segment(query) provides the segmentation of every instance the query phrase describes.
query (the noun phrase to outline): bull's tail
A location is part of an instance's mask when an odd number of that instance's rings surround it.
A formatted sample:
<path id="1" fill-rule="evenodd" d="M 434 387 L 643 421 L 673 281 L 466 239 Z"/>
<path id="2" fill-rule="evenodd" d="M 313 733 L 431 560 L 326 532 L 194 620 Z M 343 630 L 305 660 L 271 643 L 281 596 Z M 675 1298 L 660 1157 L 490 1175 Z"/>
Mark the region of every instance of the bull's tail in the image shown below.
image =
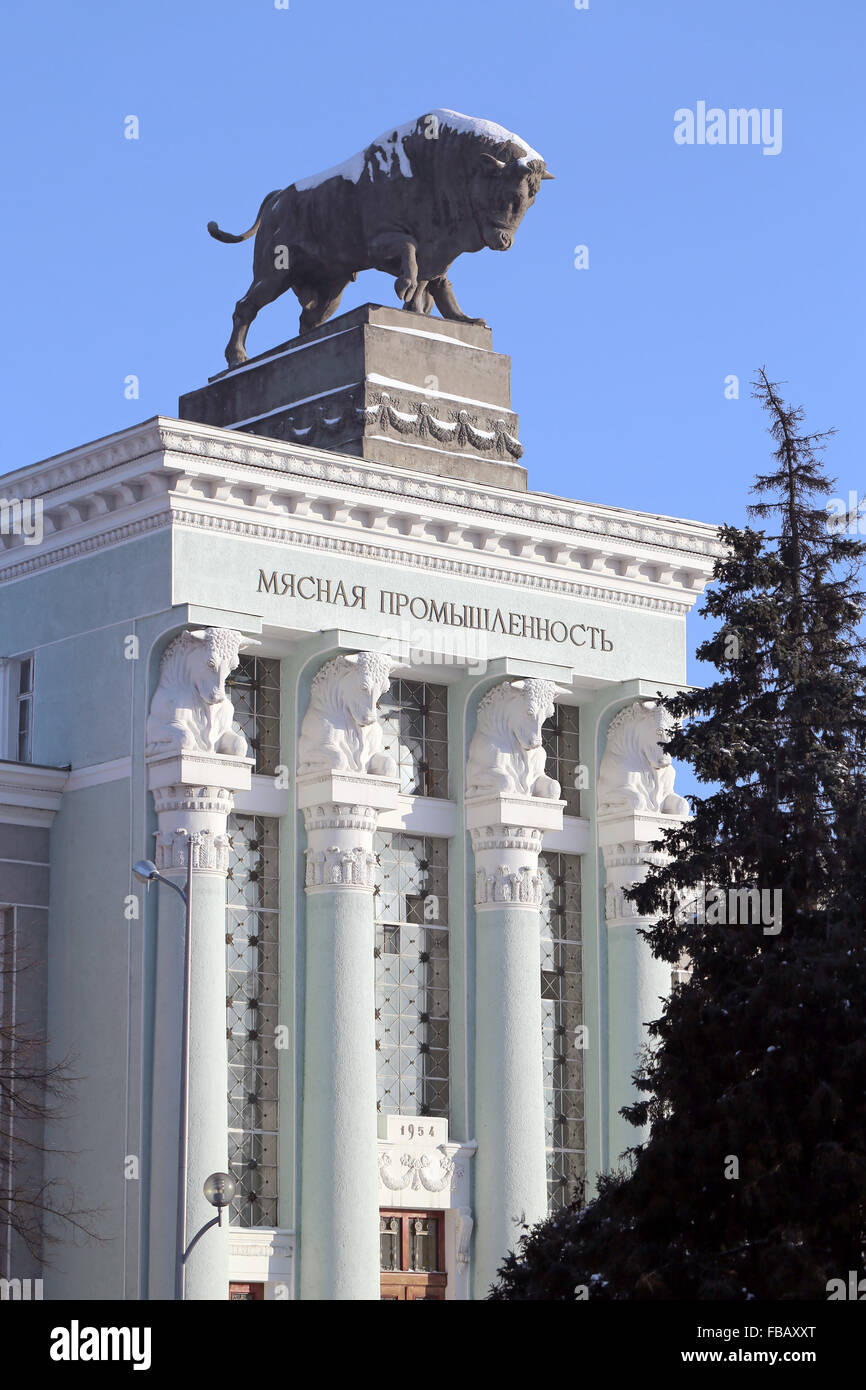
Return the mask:
<path id="1" fill-rule="evenodd" d="M 234 234 L 221 230 L 215 221 L 210 221 L 207 225 L 207 230 L 212 237 L 224 243 L 239 243 L 248 239 L 256 233 L 261 223 L 263 213 L 265 206 L 271 198 L 275 197 L 281 190 L 274 190 L 265 196 L 259 209 L 257 217 L 254 223 L 248 230 L 241 234 Z"/>

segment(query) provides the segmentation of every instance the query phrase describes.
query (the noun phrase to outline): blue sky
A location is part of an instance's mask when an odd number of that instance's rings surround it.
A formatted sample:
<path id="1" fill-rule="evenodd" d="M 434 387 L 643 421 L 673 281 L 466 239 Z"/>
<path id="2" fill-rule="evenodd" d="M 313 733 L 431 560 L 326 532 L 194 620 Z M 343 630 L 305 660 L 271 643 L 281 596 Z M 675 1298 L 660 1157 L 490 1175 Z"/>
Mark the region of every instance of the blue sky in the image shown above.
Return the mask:
<path id="1" fill-rule="evenodd" d="M 386 128 L 439 105 L 499 121 L 540 149 L 557 180 L 543 186 L 509 253 L 465 256 L 451 270 L 462 307 L 489 319 L 496 349 L 511 354 L 513 393 L 534 490 L 710 521 L 742 520 L 753 474 L 766 463 L 769 442 L 747 382 L 761 363 L 806 406 L 812 428 L 839 427 L 827 461 L 843 492 L 866 490 L 860 406 L 864 373 L 862 69 L 866 18 L 853 0 L 591 1 L 584 11 L 571 0 L 441 0 L 434 6 L 398 0 L 292 0 L 285 11 L 269 0 L 88 0 L 85 5 L 7 0 L 2 23 L 4 144 L 2 240 L 7 324 L 0 367 L 5 398 L 0 473 L 160 413 L 176 414 L 177 397 L 221 369 L 233 302 L 248 285 L 252 246 L 224 247 L 206 236 L 209 218 L 234 231 L 248 227 L 265 192 L 343 160 Z M 676 145 L 674 111 L 707 106 L 782 109 L 782 150 L 773 157 L 757 146 Z M 256 353 L 295 334 L 298 305 L 291 294 L 263 311 L 249 335 Z M 343 309 L 368 300 L 395 304 L 391 280 L 369 271 L 345 294 Z M 740 400 L 725 400 L 725 377 L 740 377 Z M 123 398 L 127 375 L 140 378 L 140 399 Z M 589 269 L 574 269 L 576 245 L 589 247 Z M 139 140 L 124 139 L 124 117 L 140 121 Z"/>

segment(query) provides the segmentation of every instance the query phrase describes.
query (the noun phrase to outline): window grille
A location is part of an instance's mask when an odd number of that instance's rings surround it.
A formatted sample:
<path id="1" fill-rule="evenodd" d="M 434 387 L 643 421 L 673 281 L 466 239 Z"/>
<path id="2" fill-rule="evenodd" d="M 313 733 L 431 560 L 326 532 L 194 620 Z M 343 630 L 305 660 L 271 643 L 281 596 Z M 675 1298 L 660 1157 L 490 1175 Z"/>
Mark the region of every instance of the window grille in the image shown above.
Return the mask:
<path id="1" fill-rule="evenodd" d="M 580 881 L 580 856 L 541 853 L 539 863 L 544 883 L 541 934 L 541 981 L 546 1137 L 549 1203 L 552 1211 L 568 1205 L 573 1199 L 585 1173 L 583 1037 Z"/>
<path id="2" fill-rule="evenodd" d="M 395 679 L 378 704 L 385 735 L 384 749 L 398 764 L 401 792 L 405 794 L 443 798 L 448 796 L 447 730 L 447 687 L 412 681 Z"/>
<path id="3" fill-rule="evenodd" d="M 227 1001 L 229 1167 L 239 1186 L 231 1206 L 230 1221 L 241 1226 L 276 1226 L 277 1218 L 278 1055 L 275 1035 L 278 1018 L 278 822 L 275 818 L 233 814 L 228 823 L 230 854 L 227 887 Z"/>
<path id="4" fill-rule="evenodd" d="M 547 755 L 545 773 L 560 782 L 562 789 L 561 796 L 566 803 L 563 813 L 574 816 L 580 815 L 580 792 L 575 787 L 575 775 L 580 765 L 579 732 L 579 707 L 557 703 L 554 715 L 542 725 L 542 744 Z"/>
<path id="5" fill-rule="evenodd" d="M 375 946 L 378 1109 L 383 1113 L 447 1117 L 449 1097 L 449 986 L 447 840 L 385 832 L 376 835 L 376 933 Z"/>
<path id="6" fill-rule="evenodd" d="M 280 663 L 278 659 L 241 654 L 239 665 L 226 680 L 226 688 L 235 710 L 235 722 L 248 741 L 251 756 L 255 757 L 254 773 L 274 774 L 280 761 Z"/>

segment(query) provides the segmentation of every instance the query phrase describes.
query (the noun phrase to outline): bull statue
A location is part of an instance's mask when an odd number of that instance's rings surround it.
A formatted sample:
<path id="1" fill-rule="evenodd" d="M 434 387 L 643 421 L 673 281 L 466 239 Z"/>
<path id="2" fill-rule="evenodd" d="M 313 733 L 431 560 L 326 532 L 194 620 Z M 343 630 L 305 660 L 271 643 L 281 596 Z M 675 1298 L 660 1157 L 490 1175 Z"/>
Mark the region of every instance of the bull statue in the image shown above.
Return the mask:
<path id="1" fill-rule="evenodd" d="M 146 755 L 191 751 L 222 754 L 238 757 L 249 756 L 246 736 L 232 728 L 236 713 L 225 687 L 226 678 L 238 666 L 240 647 L 255 647 L 261 644 L 231 629 L 209 628 L 183 631 L 169 644 L 162 657 L 158 684 L 152 700 L 146 727 Z"/>
<path id="2" fill-rule="evenodd" d="M 605 751 L 600 766 L 597 790 L 598 813 L 652 813 L 688 818 L 689 814 L 688 802 L 672 790 L 676 774 L 669 754 L 661 746 L 670 736 L 672 720 L 656 701 L 639 700 L 628 705 L 616 715 L 609 726 Z"/>
<path id="3" fill-rule="evenodd" d="M 298 774 L 325 773 L 361 773 L 392 778 L 397 777 L 397 764 L 391 756 L 383 753 L 384 733 L 379 720 L 377 703 L 390 686 L 390 673 L 395 663 L 387 656 L 371 652 L 340 655 L 325 663 L 313 679 L 309 704 L 302 723 L 299 742 Z"/>
<path id="4" fill-rule="evenodd" d="M 444 319 L 484 325 L 484 320 L 467 316 L 460 308 L 446 272 L 458 255 L 487 247 L 503 252 L 511 247 L 516 230 L 544 179 L 552 179 L 543 158 L 515 134 L 491 122 L 441 108 L 385 133 L 345 163 L 265 196 L 253 225 L 241 235 L 222 231 L 214 221 L 207 225 L 211 235 L 222 242 L 237 243 L 255 235 L 252 284 L 236 306 L 226 356 L 230 368 L 246 361 L 245 340 L 250 325 L 260 310 L 291 288 L 302 306 L 299 331 L 303 334 L 323 324 L 338 308 L 343 291 L 360 271 L 373 268 L 394 276 L 396 295 L 407 309 L 428 315 L 435 304 Z"/>
<path id="5" fill-rule="evenodd" d="M 466 776 L 466 795 L 509 794 L 555 799 L 560 797 L 560 783 L 545 774 L 546 753 L 542 745 L 542 725 L 554 712 L 557 687 L 549 681 L 531 678 L 497 684 L 485 695 L 479 705 L 475 730 L 470 744 Z"/>

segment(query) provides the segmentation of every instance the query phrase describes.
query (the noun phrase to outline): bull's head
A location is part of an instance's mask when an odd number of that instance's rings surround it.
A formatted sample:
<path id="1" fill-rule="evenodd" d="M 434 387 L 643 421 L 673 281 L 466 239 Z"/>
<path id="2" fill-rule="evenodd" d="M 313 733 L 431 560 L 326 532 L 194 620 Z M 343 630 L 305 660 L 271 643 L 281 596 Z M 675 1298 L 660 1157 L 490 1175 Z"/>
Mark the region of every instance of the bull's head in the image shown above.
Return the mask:
<path id="1" fill-rule="evenodd" d="M 356 654 L 345 655 L 343 659 L 348 668 L 348 679 L 344 693 L 345 702 L 351 716 L 357 725 L 362 727 L 374 724 L 377 719 L 377 702 L 390 686 L 390 673 L 395 663 L 387 655 L 371 652 L 361 652 Z"/>
<path id="2" fill-rule="evenodd" d="M 472 201 L 485 245 L 491 249 L 504 251 L 511 248 L 515 232 L 527 210 L 534 201 L 542 181 L 555 178 L 546 169 L 542 160 L 527 161 L 515 153 L 505 160 L 485 151 L 480 157 L 480 162 L 472 186 Z"/>
<path id="3" fill-rule="evenodd" d="M 654 701 L 641 701 L 641 707 L 648 713 L 644 723 L 646 738 L 644 749 L 650 767 L 656 770 L 668 767 L 672 764 L 671 755 L 661 745 L 669 739 L 673 730 L 673 721 L 668 713 Z"/>
<path id="4" fill-rule="evenodd" d="M 533 678 L 511 681 L 511 688 L 515 695 L 516 710 L 513 721 L 513 730 L 518 741 L 524 749 L 533 749 L 542 745 L 542 726 L 546 719 L 552 717 L 555 711 L 555 700 L 557 689 L 553 682 Z"/>
<path id="5" fill-rule="evenodd" d="M 257 646 L 261 644 L 231 629 L 209 628 L 189 632 L 189 636 L 198 646 L 191 654 L 190 671 L 192 682 L 199 697 L 206 705 L 217 705 L 227 698 L 225 687 L 226 679 L 239 663 L 239 653 L 241 646 Z"/>

